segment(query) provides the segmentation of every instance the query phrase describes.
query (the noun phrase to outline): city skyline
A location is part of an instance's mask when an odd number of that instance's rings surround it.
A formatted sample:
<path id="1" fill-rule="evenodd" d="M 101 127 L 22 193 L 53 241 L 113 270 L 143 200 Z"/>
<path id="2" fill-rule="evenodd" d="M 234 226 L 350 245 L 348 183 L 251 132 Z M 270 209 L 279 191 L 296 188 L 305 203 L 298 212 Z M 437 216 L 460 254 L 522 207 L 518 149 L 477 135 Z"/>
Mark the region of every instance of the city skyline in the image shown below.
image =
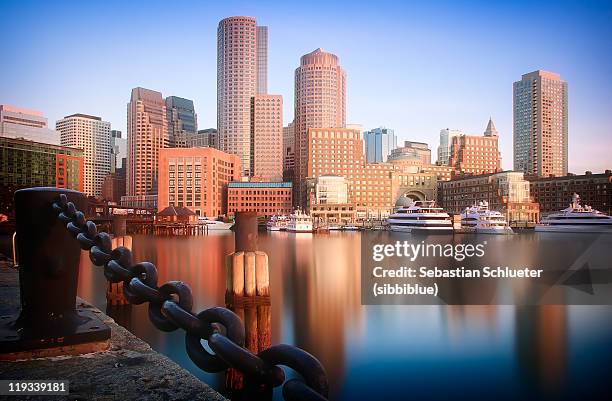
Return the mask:
<path id="1" fill-rule="evenodd" d="M 283 110 L 285 126 L 293 120 L 293 75 L 301 56 L 321 47 L 337 55 L 347 74 L 347 124 L 360 123 L 366 129 L 384 126 L 394 129 L 400 143 L 405 140 L 426 142 L 435 150 L 440 128 L 458 128 L 468 134 L 481 133 L 483 121 L 492 116 L 498 128 L 504 169 L 512 169 L 512 84 L 523 75 L 540 68 L 560 74 L 569 85 L 569 172 L 580 173 L 586 170 L 602 171 L 608 167 L 606 157 L 612 142 L 609 92 L 612 87 L 610 47 L 611 28 L 605 22 L 612 13 L 610 5 L 598 7 L 563 4 L 551 11 L 543 2 L 532 6 L 529 16 L 521 14 L 521 4 L 477 7 L 477 12 L 468 13 L 452 4 L 416 5 L 389 4 L 385 7 L 364 5 L 346 9 L 346 4 L 326 5 L 324 16 L 314 10 L 291 13 L 295 6 L 284 4 L 255 5 L 246 3 L 217 5 L 185 4 L 176 9 L 186 20 L 197 24 L 181 23 L 181 32 L 147 35 L 167 19 L 162 18 L 162 3 L 153 3 L 144 11 L 136 6 L 118 3 L 109 8 L 98 3 L 65 9 L 66 4 L 50 5 L 31 3 L 5 6 L 15 16 L 0 29 L 14 39 L 7 44 L 13 57 L 0 78 L 1 102 L 39 110 L 52 122 L 72 112 L 99 115 L 115 129 L 127 132 L 125 106 L 130 89 L 139 86 L 194 100 L 200 128 L 216 127 L 216 27 L 221 18 L 236 15 L 249 15 L 268 28 L 268 92 L 281 94 L 286 99 Z M 151 61 L 152 43 L 172 44 L 180 51 L 193 50 L 193 62 L 185 63 L 171 59 Z M 131 32 L 125 23 L 139 11 L 136 38 L 142 41 L 136 49 L 112 38 Z M 83 48 L 82 57 L 69 63 L 57 58 L 59 43 Z M 350 27 L 355 17 L 366 15 L 372 24 L 383 21 L 395 29 L 383 30 Z M 66 18 L 92 11 L 89 19 L 64 24 Z M 557 18 L 537 19 L 537 10 Z M 40 29 L 25 31 L 31 24 L 40 24 Z M 90 55 L 85 50 L 92 46 L 100 51 Z M 98 61 L 104 55 L 109 59 L 107 65 Z M 315 20 L 318 30 L 308 29 Z M 537 33 L 538 41 L 527 40 Z"/>

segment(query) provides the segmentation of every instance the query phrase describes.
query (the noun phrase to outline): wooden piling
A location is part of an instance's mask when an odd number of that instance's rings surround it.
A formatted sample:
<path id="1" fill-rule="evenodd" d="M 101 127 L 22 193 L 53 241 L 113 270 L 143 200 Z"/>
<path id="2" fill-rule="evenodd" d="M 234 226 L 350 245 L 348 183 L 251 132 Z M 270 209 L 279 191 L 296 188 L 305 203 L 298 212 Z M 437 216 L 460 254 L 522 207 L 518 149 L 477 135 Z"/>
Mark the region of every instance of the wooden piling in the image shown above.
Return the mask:
<path id="1" fill-rule="evenodd" d="M 252 297 L 256 295 L 256 257 L 254 252 L 244 252 L 244 272 L 245 296 Z"/>
<path id="2" fill-rule="evenodd" d="M 265 252 L 256 251 L 255 254 L 256 283 L 256 294 L 259 296 L 269 296 L 269 276 L 268 257 Z"/>
<path id="3" fill-rule="evenodd" d="M 244 284 L 245 280 L 244 271 L 244 252 L 235 252 L 232 256 L 232 293 L 236 296 L 240 297 L 244 295 Z"/>

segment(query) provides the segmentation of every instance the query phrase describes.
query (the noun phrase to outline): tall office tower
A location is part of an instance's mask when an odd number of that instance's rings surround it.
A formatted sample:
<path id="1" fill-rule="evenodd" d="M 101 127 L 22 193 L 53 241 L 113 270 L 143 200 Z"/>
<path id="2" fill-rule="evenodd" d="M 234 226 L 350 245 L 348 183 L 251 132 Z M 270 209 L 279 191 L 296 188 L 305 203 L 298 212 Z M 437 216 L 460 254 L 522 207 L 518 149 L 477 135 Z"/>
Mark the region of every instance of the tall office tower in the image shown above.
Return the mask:
<path id="1" fill-rule="evenodd" d="M 117 130 L 111 130 L 111 173 L 115 173 L 119 169 L 122 167 L 122 159 L 127 158 L 127 138 L 122 137 L 122 132 Z"/>
<path id="2" fill-rule="evenodd" d="M 561 80 L 559 74 L 539 70 L 523 75 L 521 80 L 513 83 L 514 130 L 514 170 L 522 171 L 527 174 L 542 177 L 566 175 L 568 170 L 568 119 L 567 100 L 568 94 L 567 83 Z"/>
<path id="3" fill-rule="evenodd" d="M 12 106 L 8 105 L 0 104 L 0 137 L 15 138 L 20 138 L 37 142 L 58 145 L 60 144 L 60 136 L 58 132 L 47 128 L 47 119 L 43 116 L 41 112 Z"/>
<path id="4" fill-rule="evenodd" d="M 295 143 L 294 122 L 292 121 L 289 125 L 283 128 L 283 177 L 284 181 L 293 181 L 293 176 L 295 164 Z"/>
<path id="5" fill-rule="evenodd" d="M 462 131 L 460 130 L 445 128 L 440 131 L 440 142 L 437 151 L 437 165 L 445 166 L 449 164 L 451 153 L 451 146 L 453 137 L 463 135 Z"/>
<path id="6" fill-rule="evenodd" d="M 258 85 L 260 75 L 264 75 L 267 67 L 264 62 L 268 55 L 258 62 L 259 48 L 267 48 L 267 43 L 260 46 L 257 42 L 257 32 L 256 19 L 252 17 L 237 16 L 227 18 L 220 21 L 218 26 L 217 49 L 217 121 L 220 149 L 228 153 L 235 154 L 240 157 L 243 170 L 242 175 L 250 176 L 251 159 L 250 148 L 250 112 L 251 98 L 258 93 L 258 89 L 266 85 Z"/>
<path id="7" fill-rule="evenodd" d="M 281 181 L 283 176 L 283 122 L 282 111 L 283 103 L 281 95 L 257 95 L 252 98 L 251 107 L 251 175 L 267 181 Z"/>
<path id="8" fill-rule="evenodd" d="M 60 132 L 61 145 L 69 147 L 83 149 L 84 155 L 84 178 L 83 185 L 84 191 L 87 195 L 96 196 L 101 196 L 102 184 L 105 178 L 111 171 L 111 124 L 98 117 L 84 114 L 72 114 L 56 122 L 56 130 Z"/>
<path id="9" fill-rule="evenodd" d="M 268 48 L 268 26 L 257 26 L 256 29 L 257 61 L 257 94 L 267 94 L 267 70 Z"/>
<path id="10" fill-rule="evenodd" d="M 397 139 L 394 133 L 394 130 L 382 127 L 364 132 L 364 136 L 366 159 L 367 163 L 378 163 L 387 162 L 388 157 L 391 153 L 391 151 L 397 148 Z"/>
<path id="11" fill-rule="evenodd" d="M 188 147 L 210 147 L 218 149 L 218 134 L 217 129 L 213 128 L 206 128 L 208 129 L 198 130 L 196 134 L 191 136 L 191 139 L 189 140 Z"/>
<path id="12" fill-rule="evenodd" d="M 304 205 L 306 201 L 305 180 L 307 176 L 309 155 L 308 148 L 308 128 L 343 128 L 346 123 L 346 73 L 339 64 L 338 57 L 319 48 L 312 52 L 301 57 L 300 65 L 295 71 L 295 110 L 294 114 L 295 144 L 295 159 L 296 169 L 294 190 L 298 193 L 293 199 L 299 204 Z"/>
<path id="13" fill-rule="evenodd" d="M 138 87 L 131 90 L 131 101 L 127 104 L 128 126 L 128 148 L 127 175 L 126 179 L 127 185 L 126 191 L 128 196 L 157 195 L 157 182 L 159 159 L 159 150 L 168 147 L 169 142 L 166 119 L 166 109 L 164 100 L 161 93 L 153 90 Z"/>
<path id="14" fill-rule="evenodd" d="M 193 101 L 175 96 L 170 96 L 165 99 L 166 107 L 166 116 L 168 128 L 169 147 L 189 147 L 190 138 L 197 133 L 197 116 L 195 112 Z"/>

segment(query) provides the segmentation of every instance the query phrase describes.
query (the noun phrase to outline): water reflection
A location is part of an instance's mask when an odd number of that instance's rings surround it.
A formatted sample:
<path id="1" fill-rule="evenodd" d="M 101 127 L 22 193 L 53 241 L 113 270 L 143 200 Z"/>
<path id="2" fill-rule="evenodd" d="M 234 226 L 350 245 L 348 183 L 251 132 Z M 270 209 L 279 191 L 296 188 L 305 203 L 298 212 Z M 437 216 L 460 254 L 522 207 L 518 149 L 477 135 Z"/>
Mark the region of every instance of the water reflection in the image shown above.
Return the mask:
<path id="1" fill-rule="evenodd" d="M 417 399 L 456 399 L 458 394 L 466 398 L 511 399 L 560 399 L 580 396 L 592 400 L 609 388 L 607 375 L 612 357 L 612 308 L 552 306 L 528 307 L 496 306 L 362 306 L 360 300 L 360 236 L 371 233 L 334 233 L 323 235 L 276 233 L 260 233 L 259 249 L 269 254 L 271 304 L 269 308 L 270 342 L 295 344 L 316 355 L 323 363 L 330 377 L 332 399 L 382 399 L 390 400 Z M 193 289 L 195 311 L 224 304 L 225 281 L 224 272 L 225 255 L 233 252 L 233 234 L 194 237 L 158 237 L 134 236 L 134 252 L 136 260 L 150 260 L 158 266 L 160 283 L 172 279 L 186 281 Z M 223 390 L 225 376 L 205 374 L 192 364 L 184 351 L 184 336 L 181 332 L 163 333 L 152 327 L 144 305 L 125 310 L 109 310 L 121 324 L 219 390 Z M 566 244 L 528 233 L 503 240 L 491 239 L 496 258 L 509 258 L 516 264 L 557 263 L 562 256 L 549 254 L 554 250 L 567 249 L 572 255 L 588 244 L 581 240 Z M 80 295 L 105 310 L 104 278 L 100 268 L 93 267 L 84 253 L 78 287 Z M 521 296 L 521 285 L 512 296 Z M 462 296 L 470 297 L 467 290 Z"/>

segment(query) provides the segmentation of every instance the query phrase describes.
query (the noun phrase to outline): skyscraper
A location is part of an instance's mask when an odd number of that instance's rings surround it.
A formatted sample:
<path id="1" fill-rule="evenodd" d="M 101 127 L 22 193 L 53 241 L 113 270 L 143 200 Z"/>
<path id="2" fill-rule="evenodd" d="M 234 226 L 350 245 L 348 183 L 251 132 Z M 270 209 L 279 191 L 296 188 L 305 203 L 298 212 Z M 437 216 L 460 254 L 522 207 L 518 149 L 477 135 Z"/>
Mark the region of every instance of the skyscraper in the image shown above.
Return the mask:
<path id="1" fill-rule="evenodd" d="M 122 168 L 122 159 L 127 158 L 127 138 L 123 137 L 121 131 L 115 130 L 111 130 L 111 173 L 115 173 L 117 169 Z"/>
<path id="2" fill-rule="evenodd" d="M 281 95 L 257 95 L 252 98 L 251 107 L 251 175 L 267 181 L 281 181 L 283 176 L 283 127 L 282 106 L 283 104 Z"/>
<path id="3" fill-rule="evenodd" d="M 257 60 L 257 94 L 267 94 L 267 73 L 268 39 L 268 26 L 256 26 Z"/>
<path id="4" fill-rule="evenodd" d="M 308 128 L 343 128 L 346 123 L 346 73 L 339 64 L 338 56 L 319 48 L 301 57 L 300 65 L 295 71 L 295 110 L 294 115 L 295 145 L 296 183 L 294 187 L 298 194 L 294 199 L 300 204 L 305 204 L 305 184 L 304 180 L 307 176 L 308 168 Z"/>
<path id="5" fill-rule="evenodd" d="M 283 128 L 283 181 L 293 181 L 294 170 L 295 166 L 295 142 L 294 123 L 293 121 Z"/>
<path id="6" fill-rule="evenodd" d="M 20 138 L 37 142 L 58 145 L 60 144 L 60 136 L 58 132 L 47 127 L 47 119 L 38 111 L 15 107 L 8 105 L 0 104 L 0 137 L 15 138 Z"/>
<path id="7" fill-rule="evenodd" d="M 437 164 L 440 165 L 445 166 L 449 164 L 451 153 L 451 149 L 452 141 L 453 137 L 463 135 L 462 131 L 454 129 L 445 128 L 440 131 L 440 140 L 439 145 L 437 151 Z"/>
<path id="8" fill-rule="evenodd" d="M 217 120 L 220 150 L 240 156 L 243 175 L 250 176 L 251 158 L 250 132 L 251 120 L 251 98 L 258 93 L 265 93 L 267 84 L 258 78 L 265 75 L 267 70 L 267 40 L 263 39 L 264 31 L 267 39 L 267 29 L 258 29 L 255 17 L 236 16 L 227 18 L 220 21 L 218 26 L 217 49 Z M 258 41 L 258 31 L 261 35 Z"/>
<path id="9" fill-rule="evenodd" d="M 127 196 L 157 195 L 157 180 L 159 160 L 159 150 L 168 147 L 169 142 L 166 118 L 166 109 L 164 100 L 161 93 L 153 90 L 138 87 L 131 90 L 131 99 L 127 106 L 128 126 Z"/>
<path id="10" fill-rule="evenodd" d="M 69 147 L 83 149 L 84 155 L 84 176 L 83 187 L 85 194 L 93 196 L 100 196 L 104 179 L 111 171 L 111 124 L 98 117 L 84 114 L 72 114 L 56 122 L 56 130 L 60 132 L 61 145 Z"/>
<path id="11" fill-rule="evenodd" d="M 166 107 L 166 113 L 168 128 L 169 147 L 188 147 L 191 137 L 197 133 L 197 118 L 192 100 L 182 98 L 175 96 L 170 96 L 165 99 Z"/>
<path id="12" fill-rule="evenodd" d="M 567 83 L 561 80 L 559 74 L 538 70 L 527 74 L 522 75 L 522 80 L 513 83 L 514 131 L 514 169 L 532 175 L 542 177 L 566 175 L 568 170 L 568 140 Z"/>
<path id="13" fill-rule="evenodd" d="M 386 128 L 380 127 L 369 131 L 364 132 L 364 137 L 366 157 L 366 161 L 369 163 L 378 163 L 387 162 L 388 157 L 391 153 L 391 151 L 397 148 L 397 140 L 393 130 Z"/>

